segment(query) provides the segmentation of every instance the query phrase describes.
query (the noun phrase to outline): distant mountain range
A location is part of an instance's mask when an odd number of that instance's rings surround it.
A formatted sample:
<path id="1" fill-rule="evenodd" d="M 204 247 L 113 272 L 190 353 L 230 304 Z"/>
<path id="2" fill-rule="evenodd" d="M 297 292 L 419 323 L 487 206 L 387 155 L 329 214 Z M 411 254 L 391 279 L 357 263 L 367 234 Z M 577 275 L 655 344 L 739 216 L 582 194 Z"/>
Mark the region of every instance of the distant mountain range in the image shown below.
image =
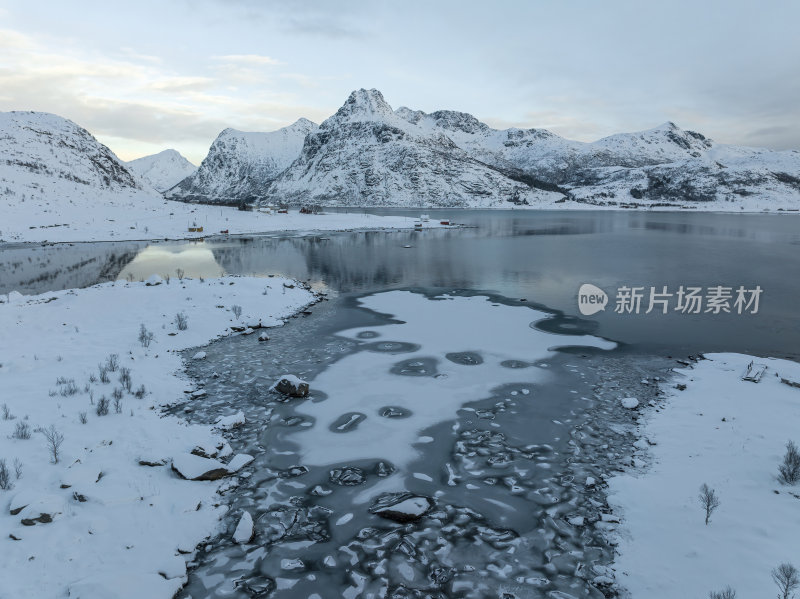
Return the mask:
<path id="1" fill-rule="evenodd" d="M 403 107 L 393 110 L 378 90 L 355 90 L 337 112 L 318 126 L 305 119 L 271 133 L 248 133 L 226 128 L 215 141 L 197 170 L 173 149 L 124 164 L 79 126 L 54 115 L 42 113 L 0 113 L 0 195 L 5 195 L 58 193 L 68 184 L 80 192 L 134 190 L 151 194 L 162 191 L 167 199 L 214 204 L 268 203 L 313 204 L 328 206 L 473 207 L 690 207 L 714 210 L 794 209 L 800 206 L 800 153 L 724 145 L 670 123 L 643 132 L 618 134 L 589 143 L 568 140 L 544 129 L 494 129 L 466 113 L 442 110 L 428 114 Z"/>

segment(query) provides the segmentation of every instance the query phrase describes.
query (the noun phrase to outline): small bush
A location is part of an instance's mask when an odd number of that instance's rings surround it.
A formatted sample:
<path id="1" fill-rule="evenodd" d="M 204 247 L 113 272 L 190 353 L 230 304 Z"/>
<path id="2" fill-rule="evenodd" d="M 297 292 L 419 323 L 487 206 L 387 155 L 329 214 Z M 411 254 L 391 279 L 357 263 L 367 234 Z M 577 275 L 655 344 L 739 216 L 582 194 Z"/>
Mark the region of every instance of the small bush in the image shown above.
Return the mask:
<path id="1" fill-rule="evenodd" d="M 721 591 L 715 592 L 713 591 L 709 593 L 709 599 L 736 599 L 736 591 L 729 586 Z"/>
<path id="2" fill-rule="evenodd" d="M 132 387 L 131 372 L 129 368 L 123 367 L 120 372 L 119 382 L 122 384 L 126 391 L 130 392 Z"/>
<path id="3" fill-rule="evenodd" d="M 110 382 L 110 378 L 108 374 L 108 370 L 105 366 L 101 365 L 99 365 L 99 379 L 102 383 L 107 384 Z"/>
<path id="4" fill-rule="evenodd" d="M 708 525 L 710 520 L 711 515 L 716 508 L 720 506 L 720 501 L 714 489 L 709 488 L 705 483 L 701 486 L 698 498 L 705 512 L 705 524 Z"/>
<path id="5" fill-rule="evenodd" d="M 83 424 L 87 424 L 88 419 L 87 414 L 87 412 L 83 411 L 79 413 L 79 421 Z"/>
<path id="6" fill-rule="evenodd" d="M 29 424 L 25 422 L 19 421 L 16 425 L 13 435 L 13 437 L 17 439 L 26 440 L 31 438 L 31 430 Z"/>
<path id="7" fill-rule="evenodd" d="M 93 384 L 97 382 L 97 378 L 92 372 L 89 377 L 89 382 Z"/>
<path id="8" fill-rule="evenodd" d="M 11 420 L 14 418 L 9 409 L 8 405 L 4 403 L 0 408 L 0 412 L 2 415 L 2 419 L 5 420 Z"/>
<path id="9" fill-rule="evenodd" d="M 784 483 L 793 485 L 800 481 L 800 454 L 796 445 L 793 441 L 789 441 L 786 446 L 786 453 L 784 456 L 783 462 L 779 467 L 780 480 Z"/>
<path id="10" fill-rule="evenodd" d="M 8 469 L 7 464 L 5 459 L 0 459 L 0 490 L 9 490 L 13 488 L 13 483 L 12 483 L 10 470 Z"/>
<path id="11" fill-rule="evenodd" d="M 238 321 L 239 317 L 240 318 L 242 311 L 242 307 L 239 305 L 233 305 L 231 306 L 231 310 Z"/>
<path id="12" fill-rule="evenodd" d="M 114 395 L 114 405 L 115 413 L 120 414 L 122 410 L 122 394 L 118 395 L 120 396 Z"/>
<path id="13" fill-rule="evenodd" d="M 15 458 L 14 461 L 15 478 L 18 480 L 18 479 L 22 478 L 23 472 L 23 464 L 19 459 Z"/>
<path id="14" fill-rule="evenodd" d="M 154 337 L 154 335 L 152 332 L 148 331 L 144 324 L 141 324 L 139 333 L 138 340 L 144 348 L 148 348 Z"/>
<path id="15" fill-rule="evenodd" d="M 96 407 L 96 412 L 97 416 L 103 416 L 108 415 L 109 411 L 109 400 L 103 395 L 98 401 Z"/>
<path id="16" fill-rule="evenodd" d="M 123 396 L 123 389 L 121 388 L 115 388 L 112 392 L 112 398 L 115 400 L 121 400 Z"/>
<path id="17" fill-rule="evenodd" d="M 73 380 L 69 378 L 69 380 L 61 384 L 61 388 L 59 392 L 62 397 L 72 396 L 78 393 L 79 389 Z"/>
<path id="18" fill-rule="evenodd" d="M 64 435 L 57 431 L 57 430 L 53 424 L 49 428 L 42 431 L 45 436 L 52 463 L 58 464 L 60 455 L 60 448 L 64 440 Z"/>
<path id="19" fill-rule="evenodd" d="M 144 385 L 140 385 L 140 387 L 134 392 L 134 396 L 138 399 L 143 399 L 146 394 L 146 390 Z"/>
<path id="20" fill-rule="evenodd" d="M 177 268 L 175 272 L 180 282 L 181 281 L 182 281 L 184 277 L 185 273 L 183 269 L 179 268 Z"/>
<path id="21" fill-rule="evenodd" d="M 182 312 L 176 314 L 175 321 L 178 329 L 182 331 L 188 329 L 188 318 L 186 314 Z"/>
<path id="22" fill-rule="evenodd" d="M 110 354 L 107 359 L 106 363 L 106 367 L 109 372 L 116 372 L 119 366 L 119 358 L 118 354 Z"/>

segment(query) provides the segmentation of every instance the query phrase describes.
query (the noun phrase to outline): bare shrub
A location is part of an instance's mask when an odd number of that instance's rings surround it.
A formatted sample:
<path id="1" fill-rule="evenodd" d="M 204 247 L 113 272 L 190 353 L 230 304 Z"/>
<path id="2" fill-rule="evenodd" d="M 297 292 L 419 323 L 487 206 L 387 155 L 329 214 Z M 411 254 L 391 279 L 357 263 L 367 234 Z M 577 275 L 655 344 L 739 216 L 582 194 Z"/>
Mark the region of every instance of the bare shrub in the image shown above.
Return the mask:
<path id="1" fill-rule="evenodd" d="M 83 411 L 79 413 L 79 421 L 83 424 L 87 424 L 88 419 L 87 414 L 87 412 Z"/>
<path id="2" fill-rule="evenodd" d="M 231 310 L 238 321 L 239 317 L 240 318 L 242 311 L 242 307 L 239 305 L 233 305 L 231 306 Z"/>
<path id="3" fill-rule="evenodd" d="M 92 372 L 89 377 L 89 382 L 93 384 L 97 382 L 97 378 Z"/>
<path id="4" fill-rule="evenodd" d="M 123 389 L 121 388 L 115 388 L 112 392 L 112 398 L 116 400 L 121 400 L 123 396 Z"/>
<path id="5" fill-rule="evenodd" d="M 103 416 L 108 415 L 109 411 L 109 400 L 103 395 L 98 401 L 96 407 L 96 412 L 97 416 Z"/>
<path id="6" fill-rule="evenodd" d="M 720 501 L 714 489 L 709 488 L 705 483 L 701 486 L 698 498 L 702 507 L 705 512 L 705 524 L 708 525 L 710 520 L 711 515 L 716 509 L 720 505 Z"/>
<path id="7" fill-rule="evenodd" d="M 11 420 L 14 418 L 10 411 L 9 407 L 6 403 L 2 403 L 4 404 L 0 407 L 0 412 L 2 415 L 2 419 L 5 420 Z"/>
<path id="8" fill-rule="evenodd" d="M 61 387 L 59 391 L 60 395 L 64 397 L 72 396 L 78 393 L 79 389 L 75 383 L 73 379 L 59 379 L 61 382 Z"/>
<path id="9" fill-rule="evenodd" d="M 130 392 L 132 387 L 131 372 L 129 368 L 121 367 L 119 381 L 123 386 L 127 392 Z"/>
<path id="10" fill-rule="evenodd" d="M 108 374 L 108 370 L 105 366 L 101 365 L 98 366 L 99 370 L 99 379 L 102 383 L 107 384 L 110 382 L 110 378 Z"/>
<path id="11" fill-rule="evenodd" d="M 114 405 L 115 413 L 120 414 L 122 410 L 122 394 L 118 395 L 120 396 L 114 395 Z"/>
<path id="12" fill-rule="evenodd" d="M 31 438 L 31 429 L 28 423 L 20 421 L 16 425 L 13 435 L 13 437 L 17 439 L 26 440 Z"/>
<path id="13" fill-rule="evenodd" d="M 175 321 L 178 329 L 182 331 L 188 329 L 188 318 L 186 314 L 182 312 L 176 314 Z"/>
<path id="14" fill-rule="evenodd" d="M 175 272 L 180 282 L 181 281 L 182 281 L 185 275 L 185 273 L 183 269 L 179 268 L 177 268 Z"/>
<path id="15" fill-rule="evenodd" d="M 736 591 L 729 586 L 720 591 L 713 591 L 709 593 L 709 599 L 736 599 Z"/>
<path id="16" fill-rule="evenodd" d="M 11 474 L 9 470 L 5 459 L 0 459 L 0 490 L 9 490 L 13 488 L 13 483 L 11 479 Z"/>
<path id="17" fill-rule="evenodd" d="M 107 358 L 106 363 L 106 367 L 109 372 L 116 372 L 119 366 L 119 358 L 118 354 L 111 353 Z"/>
<path id="18" fill-rule="evenodd" d="M 143 399 L 146 394 L 146 390 L 144 385 L 140 385 L 140 387 L 134 392 L 134 396 L 138 399 Z"/>
<path id="19" fill-rule="evenodd" d="M 14 458 L 14 463 L 15 477 L 18 481 L 18 479 L 22 478 L 23 472 L 23 464 L 18 458 Z"/>
<path id="20" fill-rule="evenodd" d="M 779 467 L 779 477 L 782 483 L 793 485 L 800 481 L 800 453 L 796 445 L 793 441 L 789 441 L 786 446 L 786 454 L 784 455 L 783 462 Z"/>
<path id="21" fill-rule="evenodd" d="M 57 430 L 53 424 L 49 428 L 42 431 L 46 440 L 52 463 L 56 464 L 59 462 L 60 448 L 64 440 L 64 435 L 57 431 Z"/>
<path id="22" fill-rule="evenodd" d="M 772 578 L 779 589 L 778 599 L 792 599 L 794 596 L 794 592 L 800 585 L 800 574 L 795 566 L 789 563 L 783 563 L 771 571 Z"/>
<path id="23" fill-rule="evenodd" d="M 140 331 L 138 336 L 138 340 L 144 348 L 148 348 L 154 337 L 154 335 L 152 332 L 148 331 L 144 324 L 140 324 Z"/>

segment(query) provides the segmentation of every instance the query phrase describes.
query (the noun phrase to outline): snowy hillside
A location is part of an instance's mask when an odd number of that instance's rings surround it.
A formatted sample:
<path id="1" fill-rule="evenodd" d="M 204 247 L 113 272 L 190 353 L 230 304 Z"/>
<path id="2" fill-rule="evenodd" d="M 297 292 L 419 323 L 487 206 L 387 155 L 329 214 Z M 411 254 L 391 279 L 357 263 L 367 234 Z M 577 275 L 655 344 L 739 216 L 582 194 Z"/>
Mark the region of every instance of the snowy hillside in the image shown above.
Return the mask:
<path id="1" fill-rule="evenodd" d="M 263 197 L 268 185 L 298 157 L 306 135 L 317 129 L 317 125 L 306 119 L 301 119 L 289 126 L 270 133 L 249 133 L 226 128 L 213 143 L 207 156 L 195 173 L 167 192 L 166 197 L 183 201 L 228 204 L 237 204 L 244 199 Z"/>
<path id="2" fill-rule="evenodd" d="M 127 162 L 126 164 L 129 170 L 141 177 L 144 181 L 159 192 L 163 192 L 173 187 L 181 181 L 195 172 L 198 168 L 174 149 L 168 149 L 156 154 L 147 156 Z"/>
<path id="3" fill-rule="evenodd" d="M 50 113 L 13 111 L 0 114 L 0 196 L 8 203 L 18 200 L 35 200 L 54 194 L 69 196 L 86 192 L 92 189 L 112 193 L 141 191 L 142 186 L 121 161 L 105 146 L 101 144 L 87 131 L 71 121 Z"/>

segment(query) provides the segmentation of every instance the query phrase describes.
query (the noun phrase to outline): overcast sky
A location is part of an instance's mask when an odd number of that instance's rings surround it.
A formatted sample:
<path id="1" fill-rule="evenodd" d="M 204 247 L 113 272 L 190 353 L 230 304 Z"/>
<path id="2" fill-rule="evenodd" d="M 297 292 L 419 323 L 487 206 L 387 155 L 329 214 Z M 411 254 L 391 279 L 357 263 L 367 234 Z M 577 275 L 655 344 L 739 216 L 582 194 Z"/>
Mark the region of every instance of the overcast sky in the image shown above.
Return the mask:
<path id="1" fill-rule="evenodd" d="M 800 148 L 800 2 L 794 0 L 661 2 L 619 1 L 417 2 L 335 1 L 275 2 L 266 0 L 0 1 L 0 110 L 42 110 L 68 117 L 88 129 L 125 160 L 173 147 L 198 164 L 216 135 L 225 127 L 254 131 L 271 131 L 304 116 L 318 122 L 335 112 L 354 88 L 378 88 L 393 107 L 406 106 L 428 112 L 443 108 L 467 111 L 495 127 L 545 127 L 566 137 L 588 141 L 616 132 L 648 129 L 669 120 L 722 142 L 778 148 Z"/>

